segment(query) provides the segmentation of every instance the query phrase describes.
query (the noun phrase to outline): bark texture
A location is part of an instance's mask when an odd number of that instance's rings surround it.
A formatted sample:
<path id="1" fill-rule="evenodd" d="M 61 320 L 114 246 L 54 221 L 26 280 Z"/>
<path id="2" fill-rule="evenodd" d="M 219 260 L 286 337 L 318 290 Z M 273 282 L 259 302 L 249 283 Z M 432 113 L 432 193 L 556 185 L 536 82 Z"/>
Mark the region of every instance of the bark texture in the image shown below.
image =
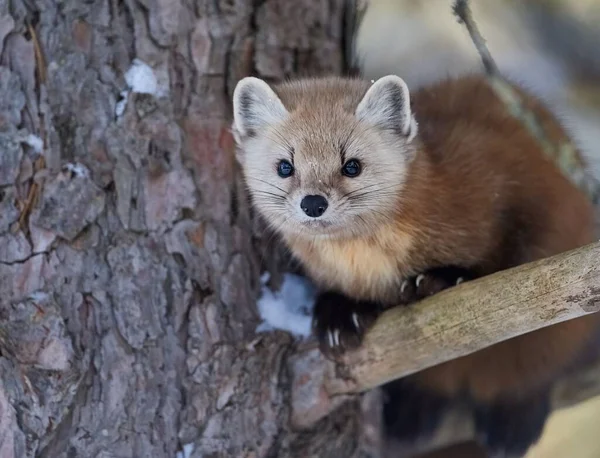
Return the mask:
<path id="1" fill-rule="evenodd" d="M 0 457 L 175 457 L 183 444 L 194 443 L 193 457 L 358 456 L 358 400 L 341 404 L 345 398 L 320 402 L 310 370 L 322 362 L 317 351 L 291 357 L 296 343 L 285 333 L 255 334 L 259 320 L 255 307 L 261 268 L 278 274 L 286 261 L 251 215 L 235 161 L 230 126 L 230 95 L 237 80 L 251 73 L 275 80 L 299 73 L 341 73 L 342 65 L 344 0 L 9 0 L 0 2 Z M 128 90 L 125 74 L 136 58 L 153 68 L 153 95 Z M 337 407 L 337 413 L 315 423 L 310 421 Z"/>

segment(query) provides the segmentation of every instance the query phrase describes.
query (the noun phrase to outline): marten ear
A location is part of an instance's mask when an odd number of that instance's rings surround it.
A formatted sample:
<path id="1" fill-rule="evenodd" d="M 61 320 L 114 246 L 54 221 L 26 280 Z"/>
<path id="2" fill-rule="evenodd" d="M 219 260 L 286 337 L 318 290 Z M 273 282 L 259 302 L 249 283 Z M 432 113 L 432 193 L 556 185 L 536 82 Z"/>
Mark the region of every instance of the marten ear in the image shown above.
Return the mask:
<path id="1" fill-rule="evenodd" d="M 259 78 L 251 77 L 245 77 L 237 83 L 236 87 L 233 94 L 233 112 L 234 118 L 232 130 L 236 141 L 239 143 L 245 139 L 255 136 L 260 129 L 270 124 L 279 122 L 287 116 L 288 112 L 279 98 L 267 83 Z"/>
<path id="2" fill-rule="evenodd" d="M 357 107 L 355 113 L 358 119 L 379 127 L 393 130 L 410 141 L 414 138 L 417 132 L 417 125 L 410 107 L 410 96 L 408 88 L 403 79 L 394 75 L 389 75 L 381 78 L 372 84 Z"/>

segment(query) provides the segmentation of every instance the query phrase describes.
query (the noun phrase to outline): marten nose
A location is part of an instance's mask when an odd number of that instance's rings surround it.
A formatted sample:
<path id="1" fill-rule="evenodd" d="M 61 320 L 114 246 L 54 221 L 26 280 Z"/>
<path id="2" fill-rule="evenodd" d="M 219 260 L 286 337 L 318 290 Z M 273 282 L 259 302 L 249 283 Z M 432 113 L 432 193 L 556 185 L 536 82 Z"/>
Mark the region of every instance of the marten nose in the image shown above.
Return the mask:
<path id="1" fill-rule="evenodd" d="M 328 202 L 323 196 L 317 195 L 307 195 L 301 201 L 300 205 L 305 214 L 312 218 L 316 218 L 321 216 L 326 210 L 328 206 Z"/>

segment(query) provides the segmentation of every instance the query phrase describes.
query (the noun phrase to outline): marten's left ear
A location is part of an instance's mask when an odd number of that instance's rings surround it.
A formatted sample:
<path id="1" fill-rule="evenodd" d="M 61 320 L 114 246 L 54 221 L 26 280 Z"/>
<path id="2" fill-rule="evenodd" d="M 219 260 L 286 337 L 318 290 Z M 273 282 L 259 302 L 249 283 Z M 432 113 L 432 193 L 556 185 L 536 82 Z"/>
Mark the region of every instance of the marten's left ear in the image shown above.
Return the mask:
<path id="1" fill-rule="evenodd" d="M 411 111 L 410 104 L 410 96 L 408 88 L 403 79 L 394 75 L 388 75 L 379 79 L 368 89 L 363 98 L 356 108 L 355 114 L 358 119 L 379 127 L 392 130 L 400 135 L 410 141 L 414 138 L 417 132 L 417 124 Z"/>

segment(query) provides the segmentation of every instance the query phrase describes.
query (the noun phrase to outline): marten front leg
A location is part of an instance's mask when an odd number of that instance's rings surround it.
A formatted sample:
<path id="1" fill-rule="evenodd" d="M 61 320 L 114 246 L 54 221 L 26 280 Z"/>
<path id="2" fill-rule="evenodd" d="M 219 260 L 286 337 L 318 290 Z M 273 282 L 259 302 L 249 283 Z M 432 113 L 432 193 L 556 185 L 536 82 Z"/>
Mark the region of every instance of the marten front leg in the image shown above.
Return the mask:
<path id="1" fill-rule="evenodd" d="M 401 286 L 399 300 L 401 304 L 407 305 L 413 303 L 463 282 L 475 279 L 476 275 L 473 271 L 460 267 L 450 266 L 440 267 L 427 270 L 420 274 L 408 278 L 404 280 Z"/>
<path id="2" fill-rule="evenodd" d="M 375 302 L 355 300 L 337 292 L 326 292 L 320 294 L 315 302 L 312 325 L 319 342 L 321 352 L 329 359 L 334 359 L 347 351 L 359 347 L 365 332 L 374 322 L 383 309 L 382 305 Z"/>
<path id="3" fill-rule="evenodd" d="M 321 351 L 327 358 L 334 359 L 349 350 L 356 349 L 361 345 L 364 334 L 373 323 L 386 306 L 378 302 L 355 300 L 343 294 L 333 292 L 324 292 L 319 295 L 316 301 L 313 312 L 313 330 L 319 341 Z M 407 305 L 455 285 L 476 278 L 471 271 L 459 267 L 449 266 L 427 270 L 421 274 L 405 280 L 401 285 L 399 293 L 399 304 Z"/>

